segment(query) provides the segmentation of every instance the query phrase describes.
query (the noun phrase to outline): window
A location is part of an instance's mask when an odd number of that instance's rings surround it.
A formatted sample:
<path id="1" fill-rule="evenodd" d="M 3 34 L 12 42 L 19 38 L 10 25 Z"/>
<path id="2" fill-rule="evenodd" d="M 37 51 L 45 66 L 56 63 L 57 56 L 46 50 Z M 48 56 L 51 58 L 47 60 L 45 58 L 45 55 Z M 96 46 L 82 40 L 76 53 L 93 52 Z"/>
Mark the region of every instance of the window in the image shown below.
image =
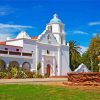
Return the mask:
<path id="1" fill-rule="evenodd" d="M 51 32 L 52 30 L 52 26 L 48 26 L 48 28 Z"/>
<path id="2" fill-rule="evenodd" d="M 47 39 L 49 40 L 50 39 L 50 35 L 48 33 Z"/>
<path id="3" fill-rule="evenodd" d="M 50 26 L 50 30 L 52 31 L 52 26 Z"/>
<path id="4" fill-rule="evenodd" d="M 5 48 L 5 50 L 8 50 L 8 48 Z"/>
<path id="5" fill-rule="evenodd" d="M 48 55 L 50 53 L 48 49 L 47 52 Z"/>
<path id="6" fill-rule="evenodd" d="M 16 51 L 19 51 L 19 49 L 16 49 Z"/>
<path id="7" fill-rule="evenodd" d="M 63 27 L 64 26 L 60 26 L 60 31 L 62 34 Z"/>

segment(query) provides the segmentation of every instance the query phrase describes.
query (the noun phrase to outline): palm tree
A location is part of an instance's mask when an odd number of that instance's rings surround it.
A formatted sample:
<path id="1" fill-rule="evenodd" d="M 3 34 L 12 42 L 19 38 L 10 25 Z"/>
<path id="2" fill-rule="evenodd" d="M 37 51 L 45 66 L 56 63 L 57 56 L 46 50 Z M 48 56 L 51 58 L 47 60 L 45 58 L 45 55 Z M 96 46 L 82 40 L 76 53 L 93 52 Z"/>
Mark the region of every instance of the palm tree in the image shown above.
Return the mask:
<path id="1" fill-rule="evenodd" d="M 76 69 L 75 68 L 80 64 L 80 51 L 79 53 L 80 48 L 76 43 L 76 41 L 69 41 L 69 51 L 70 63 L 70 67 L 72 71 Z"/>

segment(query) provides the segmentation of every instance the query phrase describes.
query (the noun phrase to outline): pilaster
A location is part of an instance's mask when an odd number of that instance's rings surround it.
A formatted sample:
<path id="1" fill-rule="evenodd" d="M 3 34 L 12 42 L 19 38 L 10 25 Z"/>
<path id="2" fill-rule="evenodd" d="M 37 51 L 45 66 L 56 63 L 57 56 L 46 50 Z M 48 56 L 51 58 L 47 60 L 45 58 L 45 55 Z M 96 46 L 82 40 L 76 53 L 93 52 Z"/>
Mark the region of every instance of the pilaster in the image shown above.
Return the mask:
<path id="1" fill-rule="evenodd" d="M 58 48 L 58 76 L 62 75 L 61 74 L 61 50 L 59 46 Z"/>
<path id="2" fill-rule="evenodd" d="M 42 57 L 41 66 L 42 64 L 42 74 L 44 77 L 44 57 Z"/>
<path id="3" fill-rule="evenodd" d="M 56 69 L 55 64 L 55 58 L 53 58 L 53 76 L 55 76 L 55 67 Z"/>
<path id="4" fill-rule="evenodd" d="M 37 74 L 37 70 L 38 62 L 38 53 L 39 53 L 38 49 L 38 45 L 36 45 L 36 72 Z"/>

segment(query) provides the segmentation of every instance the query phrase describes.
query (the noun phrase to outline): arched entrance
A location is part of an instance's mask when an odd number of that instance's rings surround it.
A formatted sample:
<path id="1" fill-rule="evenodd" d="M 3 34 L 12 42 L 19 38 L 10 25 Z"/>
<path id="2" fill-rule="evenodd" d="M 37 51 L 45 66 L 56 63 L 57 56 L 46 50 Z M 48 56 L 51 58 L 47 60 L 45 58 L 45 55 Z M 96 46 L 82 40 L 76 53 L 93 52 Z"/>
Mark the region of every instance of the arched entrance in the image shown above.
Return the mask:
<path id="1" fill-rule="evenodd" d="M 6 69 L 6 65 L 5 61 L 0 59 L 0 71 L 5 71 Z"/>
<path id="2" fill-rule="evenodd" d="M 24 62 L 22 65 L 22 69 L 25 71 L 30 71 L 31 67 L 30 63 L 28 62 Z"/>
<path id="3" fill-rule="evenodd" d="M 10 69 L 15 68 L 19 69 L 19 63 L 16 61 L 13 61 L 9 62 L 9 65 L 8 70 L 12 70 Z"/>
<path id="4" fill-rule="evenodd" d="M 50 68 L 51 70 L 51 65 L 49 64 L 47 64 L 46 70 L 46 74 L 48 78 L 50 75 L 50 70 L 51 72 Z"/>

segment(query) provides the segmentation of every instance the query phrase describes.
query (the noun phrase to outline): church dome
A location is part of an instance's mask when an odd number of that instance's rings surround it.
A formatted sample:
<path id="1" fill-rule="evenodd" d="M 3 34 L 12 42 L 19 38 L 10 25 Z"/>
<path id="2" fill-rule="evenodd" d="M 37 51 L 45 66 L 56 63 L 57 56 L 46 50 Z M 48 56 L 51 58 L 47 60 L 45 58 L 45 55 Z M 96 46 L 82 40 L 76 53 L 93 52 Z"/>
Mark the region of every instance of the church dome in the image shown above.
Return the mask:
<path id="1" fill-rule="evenodd" d="M 31 37 L 24 31 L 20 32 L 17 36 L 16 39 L 24 38 L 28 39 L 31 39 Z"/>
<path id="2" fill-rule="evenodd" d="M 61 20 L 59 19 L 57 14 L 54 14 L 54 16 L 50 21 L 50 23 L 61 23 Z"/>

